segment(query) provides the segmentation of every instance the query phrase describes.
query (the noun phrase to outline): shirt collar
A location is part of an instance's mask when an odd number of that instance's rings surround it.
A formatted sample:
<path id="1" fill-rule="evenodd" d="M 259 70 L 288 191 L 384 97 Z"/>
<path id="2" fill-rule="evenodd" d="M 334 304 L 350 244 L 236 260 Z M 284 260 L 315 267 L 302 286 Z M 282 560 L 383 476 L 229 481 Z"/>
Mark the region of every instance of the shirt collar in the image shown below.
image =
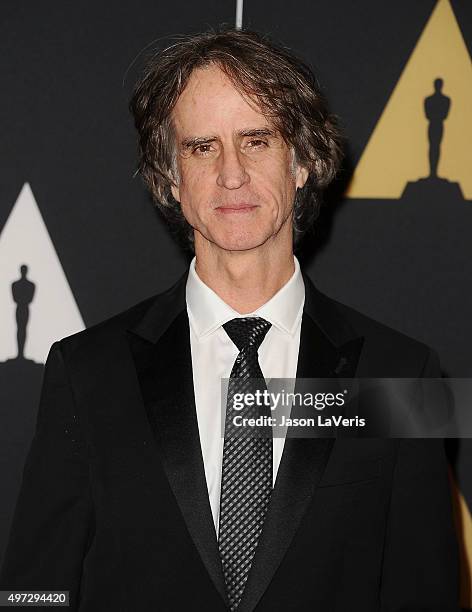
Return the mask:
<path id="1" fill-rule="evenodd" d="M 212 333 L 226 322 L 234 318 L 250 316 L 261 316 L 284 333 L 293 334 L 302 315 L 305 297 L 305 289 L 299 263 L 294 255 L 295 271 L 287 283 L 268 301 L 252 313 L 242 315 L 228 305 L 209 287 L 200 279 L 195 269 L 195 257 L 191 260 L 186 286 L 186 300 L 190 323 L 197 336 L 202 337 Z"/>

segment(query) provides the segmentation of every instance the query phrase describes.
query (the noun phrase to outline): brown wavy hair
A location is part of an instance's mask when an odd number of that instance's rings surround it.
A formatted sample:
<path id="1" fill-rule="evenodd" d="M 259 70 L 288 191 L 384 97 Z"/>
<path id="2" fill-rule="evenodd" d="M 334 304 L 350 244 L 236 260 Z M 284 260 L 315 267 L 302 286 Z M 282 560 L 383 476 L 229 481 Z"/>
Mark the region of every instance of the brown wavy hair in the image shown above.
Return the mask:
<path id="1" fill-rule="evenodd" d="M 217 65 L 228 77 L 241 94 L 255 100 L 261 111 L 271 122 L 294 152 L 294 160 L 309 171 L 307 182 L 296 194 L 293 213 L 293 229 L 294 245 L 298 246 L 301 238 L 318 217 L 324 189 L 336 175 L 342 158 L 342 139 L 335 116 L 330 113 L 317 81 L 311 69 L 288 49 L 270 41 L 268 37 L 252 31 L 223 28 L 218 30 L 177 38 L 173 44 L 153 54 L 148 61 L 141 78 L 135 86 L 129 107 L 138 133 L 138 164 L 136 174 L 140 173 L 156 204 L 170 224 L 171 228 L 184 245 L 193 250 L 193 230 L 184 217 L 179 203 L 172 197 L 171 186 L 179 181 L 172 117 L 173 108 L 194 70 L 212 63 Z"/>

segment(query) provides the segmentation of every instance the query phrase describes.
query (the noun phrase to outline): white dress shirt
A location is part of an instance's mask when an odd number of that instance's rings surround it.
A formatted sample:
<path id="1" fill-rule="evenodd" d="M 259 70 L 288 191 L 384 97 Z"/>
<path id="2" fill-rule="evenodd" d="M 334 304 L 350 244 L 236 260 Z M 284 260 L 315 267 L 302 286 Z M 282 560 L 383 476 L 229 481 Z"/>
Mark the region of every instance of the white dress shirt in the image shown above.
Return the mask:
<path id="1" fill-rule="evenodd" d="M 200 279 L 195 269 L 195 258 L 191 261 L 186 288 L 186 300 L 190 326 L 190 338 L 195 400 L 200 440 L 211 509 L 217 536 L 218 532 L 221 479 L 222 474 L 224 411 L 221 407 L 221 379 L 229 377 L 239 350 L 221 326 L 233 318 L 248 316 L 260 316 L 272 324 L 258 351 L 260 366 L 265 378 L 285 378 L 296 379 L 301 325 L 305 295 L 305 289 L 298 260 L 294 257 L 295 270 L 289 281 L 267 302 L 254 312 L 241 315 L 228 305 Z M 274 485 L 285 441 L 285 437 L 273 437 L 273 482 Z"/>

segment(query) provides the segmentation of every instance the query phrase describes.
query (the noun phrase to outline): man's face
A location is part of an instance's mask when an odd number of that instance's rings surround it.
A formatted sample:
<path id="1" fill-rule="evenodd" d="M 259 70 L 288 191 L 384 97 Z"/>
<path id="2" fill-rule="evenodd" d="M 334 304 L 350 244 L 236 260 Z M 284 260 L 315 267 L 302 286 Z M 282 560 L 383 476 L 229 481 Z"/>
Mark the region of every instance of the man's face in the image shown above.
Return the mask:
<path id="1" fill-rule="evenodd" d="M 207 241 L 223 250 L 240 251 L 257 248 L 269 241 L 292 241 L 292 211 L 296 188 L 304 185 L 308 174 L 306 170 L 295 165 L 291 150 L 273 126 L 255 106 L 246 101 L 222 71 L 214 64 L 193 72 L 173 111 L 173 121 L 180 182 L 172 190 L 174 198 L 179 201 L 184 215 L 195 231 L 196 250 Z"/>

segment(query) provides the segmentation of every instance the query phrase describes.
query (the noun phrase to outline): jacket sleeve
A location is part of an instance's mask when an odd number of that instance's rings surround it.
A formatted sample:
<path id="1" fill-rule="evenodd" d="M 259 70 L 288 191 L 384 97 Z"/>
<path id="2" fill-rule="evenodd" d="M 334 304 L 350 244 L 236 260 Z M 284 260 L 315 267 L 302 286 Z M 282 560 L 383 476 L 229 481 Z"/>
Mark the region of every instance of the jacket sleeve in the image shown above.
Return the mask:
<path id="1" fill-rule="evenodd" d="M 452 502 L 443 439 L 400 439 L 396 464 L 394 472 L 381 580 L 381 612 L 455 612 L 459 611 L 459 558 L 457 541 L 453 525 Z M 435 352 L 430 350 L 420 377 L 441 377 L 439 361 Z"/>
<path id="2" fill-rule="evenodd" d="M 93 530 L 93 510 L 89 482 L 89 475 L 86 444 L 79 425 L 79 420 L 59 341 L 51 346 L 46 362 L 35 431 L 25 463 L 20 491 L 16 504 L 3 565 L 0 574 L 0 589 L 21 591 L 30 590 L 69 590 L 70 610 L 77 610 L 82 563 L 91 539 Z"/>

